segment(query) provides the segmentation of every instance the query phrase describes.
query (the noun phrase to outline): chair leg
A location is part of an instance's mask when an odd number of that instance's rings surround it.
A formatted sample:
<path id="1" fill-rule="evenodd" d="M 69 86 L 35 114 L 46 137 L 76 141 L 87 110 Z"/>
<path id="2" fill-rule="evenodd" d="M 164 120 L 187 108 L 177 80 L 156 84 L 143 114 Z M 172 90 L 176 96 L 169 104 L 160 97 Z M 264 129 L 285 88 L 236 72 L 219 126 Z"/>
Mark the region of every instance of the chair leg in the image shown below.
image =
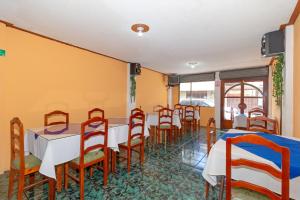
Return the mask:
<path id="1" fill-rule="evenodd" d="M 22 200 L 24 188 L 24 184 L 25 178 L 24 172 L 20 172 L 19 177 L 18 192 L 18 200 Z"/>
<path id="2" fill-rule="evenodd" d="M 80 168 L 80 178 L 79 182 L 80 186 L 80 200 L 83 200 L 84 198 L 84 168 Z"/>
<path id="3" fill-rule="evenodd" d="M 164 138 L 165 142 L 164 140 L 165 144 L 165 148 L 166 150 L 167 137 L 167 131 L 165 129 L 164 134 L 164 136 L 165 140 Z"/>
<path id="4" fill-rule="evenodd" d="M 208 182 L 206 180 L 205 187 L 205 199 L 207 200 L 209 195 L 209 188 L 210 186 Z"/>
<path id="5" fill-rule="evenodd" d="M 140 147 L 140 164 L 142 165 L 144 161 L 144 145 L 143 143 Z"/>
<path id="6" fill-rule="evenodd" d="M 218 200 L 222 200 L 223 198 L 224 191 L 225 181 L 225 177 L 223 176 L 221 177 L 220 188 Z"/>
<path id="7" fill-rule="evenodd" d="M 35 182 L 35 174 L 33 173 L 34 174 L 30 174 L 29 177 L 29 183 L 32 184 Z"/>
<path id="8" fill-rule="evenodd" d="M 15 170 L 14 171 L 11 167 L 9 174 L 9 182 L 8 195 L 8 199 L 10 199 L 12 195 L 14 186 L 14 182 L 15 174 L 16 173 Z"/>
<path id="9" fill-rule="evenodd" d="M 68 177 L 69 167 L 67 163 L 64 165 L 64 187 L 66 191 L 68 188 Z"/>
<path id="10" fill-rule="evenodd" d="M 108 159 L 104 159 L 103 164 L 104 165 L 103 168 L 103 184 L 104 186 L 107 185 L 108 177 L 108 170 L 109 168 L 108 163 Z"/>
<path id="11" fill-rule="evenodd" d="M 129 174 L 130 170 L 131 156 L 131 150 L 129 147 L 127 150 L 127 171 Z"/>
<path id="12" fill-rule="evenodd" d="M 89 176 L 92 177 L 93 175 L 93 169 L 92 165 L 89 169 Z"/>

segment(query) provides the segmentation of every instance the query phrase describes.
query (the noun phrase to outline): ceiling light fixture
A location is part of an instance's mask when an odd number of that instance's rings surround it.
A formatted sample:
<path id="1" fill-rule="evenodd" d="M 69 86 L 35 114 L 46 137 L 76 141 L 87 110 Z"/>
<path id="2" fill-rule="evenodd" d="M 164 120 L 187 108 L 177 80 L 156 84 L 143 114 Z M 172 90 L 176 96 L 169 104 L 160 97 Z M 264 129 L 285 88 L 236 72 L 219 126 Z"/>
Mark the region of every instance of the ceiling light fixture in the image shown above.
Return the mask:
<path id="1" fill-rule="evenodd" d="M 135 24 L 131 26 L 131 30 L 137 33 L 137 35 L 141 37 L 141 35 L 142 37 L 144 33 L 149 31 L 149 26 L 145 24 Z"/>
<path id="2" fill-rule="evenodd" d="M 187 64 L 190 68 L 194 69 L 199 63 L 194 61 L 190 62 L 187 63 Z"/>

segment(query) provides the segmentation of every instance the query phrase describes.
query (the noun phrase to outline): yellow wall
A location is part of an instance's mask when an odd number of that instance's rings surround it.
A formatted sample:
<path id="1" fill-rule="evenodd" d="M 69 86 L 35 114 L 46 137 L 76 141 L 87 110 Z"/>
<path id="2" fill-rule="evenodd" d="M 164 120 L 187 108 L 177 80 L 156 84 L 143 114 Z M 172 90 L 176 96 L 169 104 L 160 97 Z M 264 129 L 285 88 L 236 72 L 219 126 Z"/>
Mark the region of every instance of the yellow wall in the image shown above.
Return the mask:
<path id="1" fill-rule="evenodd" d="M 200 110 L 200 125 L 203 126 L 207 126 L 207 123 L 210 117 L 211 119 L 211 117 L 215 118 L 215 108 L 213 107 L 201 107 Z"/>
<path id="2" fill-rule="evenodd" d="M 9 135 L 9 120 L 16 116 L 20 117 L 24 124 L 25 128 L 36 127 L 42 126 L 44 114 L 55 109 L 60 109 L 70 113 L 70 122 L 81 122 L 87 118 L 87 111 L 94 107 L 100 107 L 104 109 L 107 117 L 118 117 L 126 116 L 126 106 L 127 63 L 119 61 L 72 47 L 8 27 L 0 23 L 0 49 L 5 49 L 8 54 L 4 57 L 0 57 L 0 113 L 1 117 L 0 124 L 1 145 L 0 146 L 0 173 L 8 169 L 9 165 L 10 144 Z M 143 71 L 146 81 L 139 81 L 143 86 L 147 90 L 142 93 L 148 97 L 144 98 L 138 94 L 138 98 L 145 106 L 149 106 L 146 102 L 160 103 L 166 103 L 161 100 L 157 102 L 154 99 L 161 89 L 161 87 L 150 93 L 151 82 L 162 81 L 162 76 L 158 74 L 152 80 L 150 75 L 154 72 Z"/>
<path id="3" fill-rule="evenodd" d="M 141 75 L 137 76 L 136 79 L 136 105 L 141 107 L 145 112 L 153 112 L 153 107 L 156 105 L 161 105 L 166 106 L 167 104 L 167 93 L 166 80 L 166 76 L 160 73 L 144 68 L 142 68 L 142 70 Z"/>
<path id="4" fill-rule="evenodd" d="M 180 103 L 179 102 L 179 86 L 174 86 L 172 89 L 172 101 L 173 105 Z"/>
<path id="5" fill-rule="evenodd" d="M 294 120 L 293 125 L 294 123 L 294 136 L 295 136 L 300 138 L 300 114 L 299 116 L 300 110 L 300 103 L 299 105 L 300 99 L 300 78 L 299 80 L 300 74 L 300 28 L 300 17 L 298 17 L 294 25 Z"/>

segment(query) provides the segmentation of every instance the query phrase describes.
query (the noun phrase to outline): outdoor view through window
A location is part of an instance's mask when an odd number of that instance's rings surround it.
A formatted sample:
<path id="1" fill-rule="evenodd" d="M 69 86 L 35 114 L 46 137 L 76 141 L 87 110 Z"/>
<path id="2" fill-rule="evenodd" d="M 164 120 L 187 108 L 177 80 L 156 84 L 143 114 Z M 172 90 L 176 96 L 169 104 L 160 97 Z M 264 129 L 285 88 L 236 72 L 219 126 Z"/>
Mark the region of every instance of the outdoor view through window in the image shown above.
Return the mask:
<path id="1" fill-rule="evenodd" d="M 215 82 L 213 81 L 208 81 L 204 82 L 198 82 L 184 83 L 180 83 L 180 104 L 185 105 L 197 105 L 201 106 L 214 107 L 214 98 Z"/>

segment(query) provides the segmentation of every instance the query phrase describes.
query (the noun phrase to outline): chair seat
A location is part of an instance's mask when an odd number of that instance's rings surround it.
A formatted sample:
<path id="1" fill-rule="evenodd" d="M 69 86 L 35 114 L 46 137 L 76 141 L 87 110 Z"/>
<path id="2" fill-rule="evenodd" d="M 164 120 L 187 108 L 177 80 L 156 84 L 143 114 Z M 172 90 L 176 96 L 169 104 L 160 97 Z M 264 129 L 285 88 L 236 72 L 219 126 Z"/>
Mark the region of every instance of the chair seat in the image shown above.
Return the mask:
<path id="1" fill-rule="evenodd" d="M 194 120 L 193 117 L 186 117 L 185 120 L 188 121 L 193 121 Z"/>
<path id="2" fill-rule="evenodd" d="M 105 156 L 104 155 L 103 151 L 99 150 L 97 151 L 92 151 L 84 155 L 84 163 L 88 163 L 101 158 Z M 79 165 L 80 161 L 80 157 L 77 158 L 72 160 L 71 162 L 73 162 Z"/>
<path id="3" fill-rule="evenodd" d="M 132 146 L 142 143 L 142 139 L 138 138 L 134 138 L 136 139 L 132 139 L 131 142 L 131 146 Z M 126 143 L 122 143 L 122 145 L 127 146 L 128 146 L 128 142 L 124 142 Z"/>
<path id="4" fill-rule="evenodd" d="M 250 190 L 242 188 L 233 188 L 232 191 L 232 198 L 230 199 L 237 200 L 254 200 L 252 199 L 259 200 L 268 200 L 269 198 L 257 192 Z"/>
<path id="5" fill-rule="evenodd" d="M 172 127 L 169 125 L 161 125 L 160 124 L 159 129 L 170 129 Z"/>
<path id="6" fill-rule="evenodd" d="M 41 165 L 41 161 L 37 158 L 34 156 L 30 154 L 31 155 L 25 156 L 24 161 L 25 159 L 25 169 L 29 169 L 40 166 Z M 19 171 L 20 167 L 20 161 L 19 159 L 15 159 L 13 162 L 13 166 L 11 166 L 15 169 L 18 169 Z"/>

